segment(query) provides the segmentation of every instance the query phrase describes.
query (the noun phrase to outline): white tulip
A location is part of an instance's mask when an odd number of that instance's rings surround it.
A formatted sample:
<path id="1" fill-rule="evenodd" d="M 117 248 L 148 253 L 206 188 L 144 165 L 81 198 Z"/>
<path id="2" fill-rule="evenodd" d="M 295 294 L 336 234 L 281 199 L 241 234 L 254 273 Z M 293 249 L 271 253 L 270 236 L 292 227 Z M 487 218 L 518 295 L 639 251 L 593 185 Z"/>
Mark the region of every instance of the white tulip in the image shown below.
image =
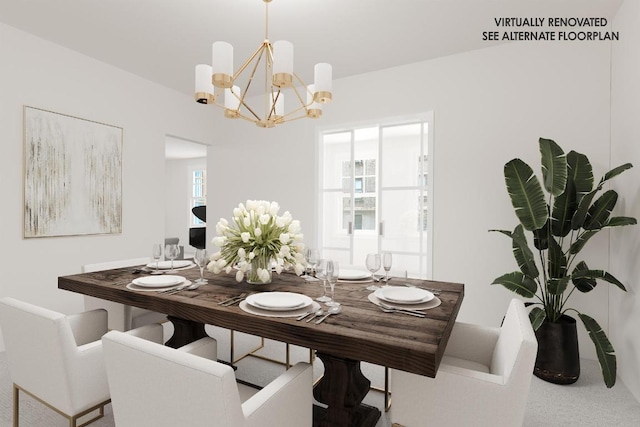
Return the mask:
<path id="1" fill-rule="evenodd" d="M 304 266 L 301 264 L 295 264 L 294 266 L 294 270 L 296 274 L 296 275 L 300 276 L 303 272 L 304 270 Z"/>
<path id="2" fill-rule="evenodd" d="M 238 256 L 240 259 L 244 259 L 246 256 L 246 252 L 244 248 L 239 248 L 237 252 Z"/>
<path id="3" fill-rule="evenodd" d="M 245 227 L 249 227 L 251 224 L 251 220 L 250 216 L 245 216 L 243 220 L 243 223 Z"/>
<path id="4" fill-rule="evenodd" d="M 221 252 L 219 251 L 214 253 L 210 256 L 210 260 L 213 261 L 217 261 L 221 256 Z"/>
<path id="5" fill-rule="evenodd" d="M 227 266 L 226 268 L 225 266 L 225 270 L 224 268 L 226 274 L 227 274 L 231 273 L 232 269 L 232 267 L 231 266 Z"/>
<path id="6" fill-rule="evenodd" d="M 217 236 L 212 239 L 212 243 L 216 246 L 221 247 L 225 245 L 227 238 L 224 236 Z"/>
<path id="7" fill-rule="evenodd" d="M 254 259 L 256 255 L 255 254 L 253 251 L 249 253 L 249 259 L 252 260 Z"/>
<path id="8" fill-rule="evenodd" d="M 258 268 L 258 276 L 263 283 L 265 283 L 269 281 L 270 277 L 270 271 L 267 269 Z"/>
<path id="9" fill-rule="evenodd" d="M 216 261 L 217 268 L 218 267 L 220 269 L 224 268 L 227 264 L 227 260 L 226 260 L 223 258 L 222 258 Z"/>
<path id="10" fill-rule="evenodd" d="M 284 228 L 285 226 L 285 220 L 282 218 L 284 217 L 276 217 L 275 222 L 276 226 L 280 228 Z"/>
<path id="11" fill-rule="evenodd" d="M 280 208 L 280 207 L 277 202 L 271 202 L 269 209 L 269 214 L 270 212 L 271 216 L 276 216 Z"/>
<path id="12" fill-rule="evenodd" d="M 248 243 L 250 238 L 250 233 L 248 232 L 242 232 L 241 234 L 241 238 L 243 242 L 244 243 Z"/>
<path id="13" fill-rule="evenodd" d="M 299 220 L 293 220 L 289 226 L 288 228 L 288 232 L 293 234 L 298 233 L 301 231 L 301 227 L 300 222 Z"/>
<path id="14" fill-rule="evenodd" d="M 262 230 L 259 228 L 255 228 L 254 233 L 256 237 L 260 237 L 262 234 Z"/>
<path id="15" fill-rule="evenodd" d="M 236 217 L 240 217 L 242 214 L 242 210 L 239 208 L 234 208 L 233 211 L 233 215 Z"/>
<path id="16" fill-rule="evenodd" d="M 289 211 L 285 211 L 285 212 L 282 217 L 285 225 L 289 225 L 293 220 L 293 219 Z"/>
<path id="17" fill-rule="evenodd" d="M 289 246 L 288 245 L 284 245 L 280 248 L 279 255 L 279 256 L 283 258 L 290 254 L 291 250 Z"/>
<path id="18" fill-rule="evenodd" d="M 238 270 L 235 277 L 237 282 L 241 282 L 243 280 L 244 276 L 244 272 L 242 270 Z"/>
<path id="19" fill-rule="evenodd" d="M 259 221 L 262 225 L 266 225 L 270 222 L 271 218 L 271 216 L 267 213 L 260 215 L 259 220 Z"/>
<path id="20" fill-rule="evenodd" d="M 279 239 L 281 243 L 286 245 L 286 244 L 290 242 L 290 237 L 288 233 L 282 233 L 281 235 L 280 233 Z"/>
<path id="21" fill-rule="evenodd" d="M 275 272 L 276 270 L 277 274 L 280 274 L 283 270 L 283 266 L 281 264 L 277 264 L 279 265 L 276 265 Z"/>
<path id="22" fill-rule="evenodd" d="M 246 209 L 250 211 L 252 211 L 256 209 L 257 207 L 257 202 L 254 200 L 247 200 L 246 205 Z"/>

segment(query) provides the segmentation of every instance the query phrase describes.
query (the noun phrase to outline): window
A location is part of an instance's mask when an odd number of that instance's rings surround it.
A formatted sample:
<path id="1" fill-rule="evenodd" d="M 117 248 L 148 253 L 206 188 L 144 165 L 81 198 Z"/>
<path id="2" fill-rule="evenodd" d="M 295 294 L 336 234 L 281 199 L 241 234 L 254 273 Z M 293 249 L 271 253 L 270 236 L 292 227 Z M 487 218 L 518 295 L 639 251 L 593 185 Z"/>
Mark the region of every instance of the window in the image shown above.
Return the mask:
<path id="1" fill-rule="evenodd" d="M 432 221 L 427 219 L 431 211 L 428 206 L 433 202 L 429 197 L 431 163 L 433 118 L 429 112 L 414 120 L 392 120 L 386 123 L 322 131 L 319 136 L 320 155 L 318 156 L 320 177 L 319 210 L 319 246 L 323 257 L 335 259 L 344 264 L 364 266 L 364 260 L 368 252 L 391 252 L 394 260 L 392 270 L 400 273 L 404 271 L 411 276 L 427 278 L 430 273 L 430 246 Z"/>
<path id="2" fill-rule="evenodd" d="M 198 169 L 192 172 L 192 180 L 191 203 L 191 208 L 198 206 L 206 206 L 206 170 Z M 201 226 L 205 224 L 204 222 L 199 219 L 194 215 L 191 215 L 191 226 Z"/>

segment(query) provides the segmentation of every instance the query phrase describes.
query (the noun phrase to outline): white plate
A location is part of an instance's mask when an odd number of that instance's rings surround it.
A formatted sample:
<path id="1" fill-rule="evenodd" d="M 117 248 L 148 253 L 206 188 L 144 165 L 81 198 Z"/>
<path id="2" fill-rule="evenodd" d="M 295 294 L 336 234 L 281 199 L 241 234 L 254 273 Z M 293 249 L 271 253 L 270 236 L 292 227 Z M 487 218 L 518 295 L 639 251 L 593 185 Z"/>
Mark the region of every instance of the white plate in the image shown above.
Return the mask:
<path id="1" fill-rule="evenodd" d="M 251 295 L 246 299 L 247 303 L 253 306 L 264 310 L 279 311 L 285 311 L 296 310 L 311 304 L 313 301 L 307 296 L 295 293 L 285 292 L 265 292 Z"/>
<path id="2" fill-rule="evenodd" d="M 372 274 L 360 270 L 346 269 L 341 269 L 339 273 L 338 279 L 347 280 L 355 280 L 370 279 Z"/>
<path id="3" fill-rule="evenodd" d="M 441 299 L 435 297 L 427 302 L 418 303 L 409 305 L 405 304 L 394 303 L 386 301 L 384 305 L 390 306 L 394 308 L 404 309 L 409 308 L 415 310 L 426 310 L 431 309 L 437 307 L 441 305 Z M 370 301 L 376 305 L 380 305 L 383 301 L 375 296 L 375 292 L 368 295 L 369 302 Z"/>
<path id="4" fill-rule="evenodd" d="M 157 292 L 166 291 L 170 290 L 175 289 L 183 285 L 189 285 L 193 282 L 186 280 L 178 284 L 165 287 L 155 288 L 151 288 L 147 287 L 139 286 L 133 283 L 126 284 L 126 288 L 135 291 Z"/>
<path id="5" fill-rule="evenodd" d="M 247 303 L 246 299 L 239 304 L 240 309 L 248 313 L 260 316 L 269 317 L 275 317 L 284 318 L 297 317 L 307 312 L 313 311 L 317 311 L 321 306 L 317 303 L 312 301 L 310 305 L 300 308 L 292 310 L 284 311 L 279 311 L 267 310 L 260 308 L 255 307 Z"/>
<path id="6" fill-rule="evenodd" d="M 136 278 L 131 282 L 136 285 L 141 287 L 156 288 L 167 287 L 171 286 L 176 285 L 185 281 L 185 277 L 170 275 L 163 275 L 159 276 L 147 276 Z"/>
<path id="7" fill-rule="evenodd" d="M 192 264 L 192 262 L 187 260 L 174 260 L 173 263 L 173 268 L 181 268 L 186 267 Z M 158 264 L 158 269 L 171 269 L 171 261 L 159 261 Z M 156 264 L 157 263 L 153 262 L 146 265 L 148 268 L 152 268 L 155 269 L 156 267 Z"/>
<path id="8" fill-rule="evenodd" d="M 420 288 L 415 287 L 385 286 L 375 291 L 375 296 L 383 300 L 391 302 L 407 304 L 414 304 L 427 302 L 434 298 L 434 295 L 430 292 Z"/>

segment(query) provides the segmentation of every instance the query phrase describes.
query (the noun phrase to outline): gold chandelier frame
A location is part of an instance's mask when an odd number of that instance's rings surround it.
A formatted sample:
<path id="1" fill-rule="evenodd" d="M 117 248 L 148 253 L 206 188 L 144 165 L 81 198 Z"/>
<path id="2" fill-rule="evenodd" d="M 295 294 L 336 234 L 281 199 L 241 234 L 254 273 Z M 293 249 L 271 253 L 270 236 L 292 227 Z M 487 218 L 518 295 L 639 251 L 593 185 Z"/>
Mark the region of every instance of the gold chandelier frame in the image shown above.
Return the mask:
<path id="1" fill-rule="evenodd" d="M 269 21 L 268 7 L 271 0 L 263 0 L 265 4 L 265 39 L 246 61 L 233 74 L 222 72 L 206 64 L 196 65 L 196 83 L 195 100 L 202 104 L 212 104 L 224 109 L 224 116 L 231 119 L 240 118 L 251 122 L 262 128 L 272 128 L 280 124 L 304 118 L 318 118 L 322 116 L 322 105 L 332 101 L 331 82 L 331 65 L 324 63 L 316 64 L 314 71 L 315 83 L 309 86 L 292 70 L 274 72 L 274 62 L 277 52 L 268 37 Z M 262 112 L 257 108 L 249 104 L 249 89 L 260 74 L 260 64 L 264 71 L 264 90 Z M 284 89 L 294 93 L 296 106 L 288 112 L 284 111 Z M 232 48 L 228 43 L 216 42 L 212 48 L 214 67 L 217 59 L 216 43 L 227 45 L 226 49 L 231 49 L 231 57 L 218 61 L 233 64 Z M 250 73 L 242 88 L 236 85 L 245 71 Z M 291 57 L 284 60 L 293 63 L 293 47 L 291 46 Z"/>

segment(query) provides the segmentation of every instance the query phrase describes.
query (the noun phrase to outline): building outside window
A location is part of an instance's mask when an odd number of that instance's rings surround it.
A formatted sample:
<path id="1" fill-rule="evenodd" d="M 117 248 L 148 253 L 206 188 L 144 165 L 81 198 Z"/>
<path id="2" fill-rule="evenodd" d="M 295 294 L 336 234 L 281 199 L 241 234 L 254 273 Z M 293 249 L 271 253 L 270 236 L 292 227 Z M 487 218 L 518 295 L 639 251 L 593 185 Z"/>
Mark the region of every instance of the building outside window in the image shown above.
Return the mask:
<path id="1" fill-rule="evenodd" d="M 343 265 L 363 266 L 367 252 L 391 252 L 394 260 L 392 269 L 398 274 L 406 273 L 414 277 L 428 278 L 430 261 L 430 229 L 432 225 L 428 218 L 432 201 L 429 196 L 432 180 L 429 176 L 433 159 L 429 154 L 433 141 L 432 128 L 432 113 L 422 115 L 420 120 L 398 121 L 391 120 L 386 123 L 321 132 L 319 136 L 319 168 L 320 173 L 319 212 L 319 247 L 323 257 L 337 260 Z"/>

